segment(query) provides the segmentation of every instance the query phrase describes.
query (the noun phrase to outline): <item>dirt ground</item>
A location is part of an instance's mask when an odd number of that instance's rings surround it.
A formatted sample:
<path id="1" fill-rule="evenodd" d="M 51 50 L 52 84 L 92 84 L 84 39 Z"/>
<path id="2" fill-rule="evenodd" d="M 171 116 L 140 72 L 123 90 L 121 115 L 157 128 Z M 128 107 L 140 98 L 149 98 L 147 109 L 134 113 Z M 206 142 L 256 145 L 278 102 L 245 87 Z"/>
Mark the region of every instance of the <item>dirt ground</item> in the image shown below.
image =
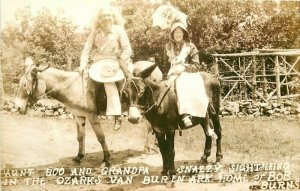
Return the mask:
<path id="1" fill-rule="evenodd" d="M 222 191 L 249 190 L 250 186 L 254 184 L 253 181 L 231 182 L 221 183 L 217 181 L 213 183 L 176 182 L 174 188 L 167 188 L 165 183 L 142 184 L 145 175 L 134 176 L 133 183 L 129 184 L 112 183 L 108 177 L 102 177 L 100 185 L 57 185 L 57 176 L 46 177 L 46 185 L 25 185 L 24 178 L 45 178 L 45 171 L 49 168 L 64 168 L 65 172 L 64 176 L 69 176 L 72 169 L 85 167 L 93 169 L 91 176 L 98 176 L 100 172 L 99 168 L 102 157 L 102 150 L 90 126 L 86 126 L 86 156 L 80 165 L 73 163 L 72 158 L 77 155 L 78 147 L 75 124 L 73 120 L 63 120 L 51 118 L 43 118 L 1 113 L 1 180 L 2 190 L 102 190 L 173 190 L 218 190 Z M 257 163 L 288 163 L 291 171 L 293 180 L 299 181 L 300 169 L 300 155 L 298 151 L 300 139 L 299 121 L 296 117 L 283 119 L 263 118 L 221 118 L 221 123 L 223 127 L 223 151 L 224 157 L 222 164 L 226 170 L 230 164 Z M 149 176 L 158 176 L 161 170 L 162 162 L 160 154 L 153 151 L 148 156 L 144 152 L 145 135 L 147 125 L 145 121 L 139 125 L 133 125 L 126 122 L 120 131 L 112 131 L 113 122 L 109 120 L 101 120 L 105 132 L 107 144 L 111 153 L 111 162 L 114 167 L 144 167 L 149 169 Z M 201 166 L 198 162 L 203 152 L 204 144 L 204 135 L 201 129 L 196 127 L 183 132 L 183 136 L 176 135 L 176 154 L 175 158 L 176 166 Z M 33 176 L 20 176 L 12 177 L 12 171 L 6 171 L 13 169 L 23 170 L 30 168 L 35 169 Z M 7 178 L 17 178 L 17 185 L 8 185 Z M 213 145 L 212 156 L 208 159 L 212 165 L 215 158 L 215 145 Z M 253 178 L 254 174 L 248 173 L 247 175 Z M 217 174 L 212 173 L 214 179 Z"/>

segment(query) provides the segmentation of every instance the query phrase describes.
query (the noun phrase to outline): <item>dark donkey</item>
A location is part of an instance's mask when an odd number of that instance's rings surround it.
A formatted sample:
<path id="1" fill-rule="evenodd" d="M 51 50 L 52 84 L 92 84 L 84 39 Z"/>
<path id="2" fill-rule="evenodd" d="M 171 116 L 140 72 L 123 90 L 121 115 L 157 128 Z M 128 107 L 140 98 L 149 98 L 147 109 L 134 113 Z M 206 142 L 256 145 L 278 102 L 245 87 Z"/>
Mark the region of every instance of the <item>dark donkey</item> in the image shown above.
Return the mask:
<path id="1" fill-rule="evenodd" d="M 174 146 L 174 142 L 175 130 L 179 128 L 180 132 L 182 128 L 182 123 L 177 110 L 177 101 L 175 92 L 166 86 L 164 82 L 155 82 L 149 76 L 157 66 L 153 63 L 149 62 L 144 62 L 140 64 L 147 64 L 149 67 L 143 70 L 135 69 L 134 74 L 135 78 L 132 78 L 128 84 L 128 93 L 129 95 L 131 108 L 137 107 L 140 108 L 144 108 L 143 112 L 146 118 L 150 123 L 158 141 L 159 146 L 163 162 L 163 168 L 162 175 L 167 175 L 171 176 L 176 174 L 174 162 L 175 153 Z M 220 162 L 223 156 L 221 150 L 221 127 L 219 118 L 220 96 L 220 85 L 218 80 L 213 75 L 203 72 L 198 73 L 203 77 L 207 95 L 208 95 L 210 102 L 208 109 L 207 118 L 194 118 L 192 119 L 194 126 L 200 123 L 204 130 L 208 125 L 212 125 L 218 137 L 217 144 L 216 163 Z M 206 137 L 204 153 L 201 158 L 200 162 L 203 164 L 207 164 L 209 160 L 207 160 L 211 153 L 212 138 L 205 133 Z M 132 123 L 136 124 L 139 121 L 141 113 L 133 112 L 129 112 L 128 120 Z M 135 111 L 138 109 L 133 109 L 131 110 Z M 136 63 L 137 66 L 140 63 Z"/>
<path id="2" fill-rule="evenodd" d="M 79 164 L 81 160 L 85 155 L 85 129 L 86 119 L 89 121 L 103 149 L 104 157 L 101 165 L 110 166 L 109 160 L 110 156 L 105 139 L 104 133 L 99 120 L 95 114 L 96 106 L 92 101 L 87 102 L 87 99 L 94 99 L 92 96 L 86 97 L 89 93 L 85 94 L 86 90 L 86 80 L 83 80 L 83 76 L 78 72 L 68 72 L 49 67 L 42 68 L 35 65 L 30 57 L 25 58 L 28 63 L 25 73 L 20 80 L 18 95 L 16 101 L 16 105 L 21 114 L 25 114 L 28 102 L 34 102 L 42 96 L 47 95 L 65 104 L 66 108 L 74 115 L 77 127 L 77 138 L 79 145 L 78 155 L 73 160 Z"/>

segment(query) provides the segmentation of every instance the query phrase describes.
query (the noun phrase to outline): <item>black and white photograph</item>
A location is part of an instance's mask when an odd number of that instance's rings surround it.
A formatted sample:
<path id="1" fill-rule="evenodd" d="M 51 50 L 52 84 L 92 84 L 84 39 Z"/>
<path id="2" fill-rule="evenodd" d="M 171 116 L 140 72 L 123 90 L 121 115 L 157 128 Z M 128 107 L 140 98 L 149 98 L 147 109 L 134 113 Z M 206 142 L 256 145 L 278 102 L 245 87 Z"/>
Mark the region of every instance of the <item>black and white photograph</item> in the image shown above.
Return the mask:
<path id="1" fill-rule="evenodd" d="M 7 191 L 195 191 L 229 191 L 300 190 L 300 0 L 1 0 L 0 9 L 0 158 L 1 181 L 0 190 Z"/>

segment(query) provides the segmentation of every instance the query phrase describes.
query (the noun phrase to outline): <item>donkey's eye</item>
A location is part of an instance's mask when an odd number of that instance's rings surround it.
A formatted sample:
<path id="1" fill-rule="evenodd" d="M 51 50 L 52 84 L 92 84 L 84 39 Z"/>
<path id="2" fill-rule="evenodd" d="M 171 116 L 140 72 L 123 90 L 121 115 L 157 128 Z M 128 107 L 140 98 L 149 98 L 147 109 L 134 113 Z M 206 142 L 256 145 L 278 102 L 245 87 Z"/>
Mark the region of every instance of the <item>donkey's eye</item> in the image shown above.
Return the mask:
<path id="1" fill-rule="evenodd" d="M 142 97 L 144 93 L 144 91 L 140 91 L 142 92 L 139 92 L 138 97 Z"/>

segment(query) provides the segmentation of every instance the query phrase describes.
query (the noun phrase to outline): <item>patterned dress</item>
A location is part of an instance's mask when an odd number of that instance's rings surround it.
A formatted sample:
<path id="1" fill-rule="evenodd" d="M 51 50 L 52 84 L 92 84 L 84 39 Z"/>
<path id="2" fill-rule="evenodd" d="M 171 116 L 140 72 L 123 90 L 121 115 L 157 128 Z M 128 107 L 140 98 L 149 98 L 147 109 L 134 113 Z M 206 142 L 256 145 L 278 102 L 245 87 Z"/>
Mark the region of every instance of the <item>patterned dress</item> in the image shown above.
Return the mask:
<path id="1" fill-rule="evenodd" d="M 204 82 L 201 76 L 198 72 L 203 68 L 199 62 L 198 51 L 194 44 L 185 42 L 178 46 L 173 42 L 171 40 L 166 46 L 166 51 L 171 67 L 168 73 L 168 80 L 171 85 L 176 79 L 176 86 L 178 111 L 180 115 L 187 114 L 198 117 L 205 117 L 207 111 L 208 101 L 209 101 L 205 91 Z"/>

